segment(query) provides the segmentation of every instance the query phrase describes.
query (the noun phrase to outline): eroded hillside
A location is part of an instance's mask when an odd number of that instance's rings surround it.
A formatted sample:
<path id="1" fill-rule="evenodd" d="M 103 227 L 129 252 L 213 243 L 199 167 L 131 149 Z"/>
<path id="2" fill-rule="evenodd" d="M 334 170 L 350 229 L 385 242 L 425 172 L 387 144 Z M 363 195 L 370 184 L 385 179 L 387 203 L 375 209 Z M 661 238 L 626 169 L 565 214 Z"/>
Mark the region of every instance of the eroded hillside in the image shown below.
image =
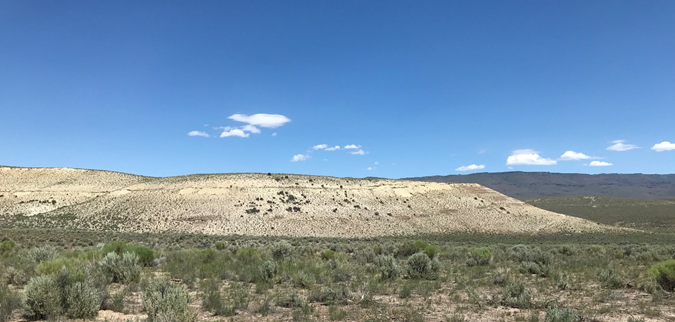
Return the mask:
<path id="1" fill-rule="evenodd" d="M 539 209 L 476 184 L 456 184 L 370 179 L 357 179 L 275 174 L 220 174 L 154 178 L 104 171 L 72 169 L 44 169 L 0 167 L 0 211 L 4 226 L 21 227 L 60 227 L 76 229 L 140 232 L 189 232 L 213 234 L 278 235 L 332 237 L 362 237 L 413 234 L 428 234 L 458 231 L 504 233 L 584 232 L 609 229 L 592 222 Z"/>

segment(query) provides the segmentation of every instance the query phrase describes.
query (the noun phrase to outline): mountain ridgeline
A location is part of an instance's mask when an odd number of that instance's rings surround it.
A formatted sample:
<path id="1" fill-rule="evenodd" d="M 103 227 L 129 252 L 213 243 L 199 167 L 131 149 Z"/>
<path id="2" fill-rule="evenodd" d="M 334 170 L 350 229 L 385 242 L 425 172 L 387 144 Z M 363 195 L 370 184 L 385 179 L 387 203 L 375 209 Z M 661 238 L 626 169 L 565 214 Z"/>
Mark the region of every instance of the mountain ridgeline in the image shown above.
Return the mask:
<path id="1" fill-rule="evenodd" d="M 408 178 L 402 180 L 448 183 L 476 183 L 484 186 L 511 197 L 519 199 L 526 199 L 571 196 L 594 196 L 628 198 L 675 198 L 675 174 L 660 175 L 648 174 L 599 174 L 595 175 L 540 172 L 504 172 L 500 173 L 479 173 L 463 175 L 432 176 Z"/>

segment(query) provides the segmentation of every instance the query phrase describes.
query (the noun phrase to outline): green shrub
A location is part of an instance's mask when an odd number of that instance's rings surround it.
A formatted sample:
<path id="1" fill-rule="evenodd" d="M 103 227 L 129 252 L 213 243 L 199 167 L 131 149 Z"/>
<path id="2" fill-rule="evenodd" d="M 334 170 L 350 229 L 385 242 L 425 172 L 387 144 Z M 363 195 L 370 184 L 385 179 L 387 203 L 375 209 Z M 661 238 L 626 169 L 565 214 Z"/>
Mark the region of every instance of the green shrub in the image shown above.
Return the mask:
<path id="1" fill-rule="evenodd" d="M 503 298 L 503 304 L 510 307 L 519 308 L 528 308 L 531 304 L 531 297 L 529 293 L 525 288 L 524 282 L 508 280 L 504 287 Z"/>
<path id="2" fill-rule="evenodd" d="M 594 254 L 605 254 L 606 252 L 606 248 L 600 245 L 592 245 L 591 247 L 590 245 L 589 252 L 590 252 Z"/>
<path id="3" fill-rule="evenodd" d="M 399 277 L 402 271 L 402 270 L 398 262 L 393 256 L 389 255 L 379 255 L 375 261 L 382 280 L 393 280 Z"/>
<path id="4" fill-rule="evenodd" d="M 101 252 L 101 253 L 105 255 L 111 252 L 113 252 L 119 255 L 121 255 L 125 252 L 127 251 L 127 245 L 125 241 L 114 241 L 106 244 L 102 247 Z"/>
<path id="5" fill-rule="evenodd" d="M 138 264 L 138 257 L 135 253 L 125 252 L 121 257 L 114 252 L 108 252 L 98 263 L 109 282 L 126 284 L 140 281 L 141 268 Z"/>
<path id="6" fill-rule="evenodd" d="M 8 253 L 9 252 L 14 249 L 15 245 L 15 242 L 11 240 L 5 240 L 1 242 L 0 243 L 0 254 Z"/>
<path id="7" fill-rule="evenodd" d="M 319 302 L 331 305 L 334 304 L 346 304 L 349 300 L 349 292 L 345 285 L 334 285 L 332 286 L 322 287 L 313 289 L 308 298 L 308 301 L 313 302 Z"/>
<path id="8" fill-rule="evenodd" d="M 491 263 L 493 259 L 492 250 L 488 247 L 482 247 L 478 248 L 471 248 L 469 251 L 469 257 L 467 260 L 467 266 L 486 266 Z"/>
<path id="9" fill-rule="evenodd" d="M 136 254 L 138 258 L 138 261 L 142 266 L 149 267 L 153 266 L 153 262 L 155 258 L 155 251 L 150 248 L 138 245 L 131 245 L 127 247 L 126 252 L 130 252 Z"/>
<path id="10" fill-rule="evenodd" d="M 21 307 L 21 299 L 19 295 L 8 288 L 6 284 L 2 283 L 4 284 L 0 284 L 0 322 L 7 322 L 11 318 L 13 311 Z"/>
<path id="11" fill-rule="evenodd" d="M 124 241 L 115 241 L 104 245 L 101 251 L 102 254 L 106 255 L 111 252 L 115 253 L 120 256 L 123 256 L 124 253 L 129 252 L 136 254 L 138 257 L 139 263 L 143 266 L 152 266 L 155 255 L 154 250 L 144 246 L 128 244 Z"/>
<path id="12" fill-rule="evenodd" d="M 311 288 L 316 282 L 316 278 L 312 275 L 304 271 L 299 271 L 292 275 L 292 282 L 293 286 L 297 287 L 306 288 Z"/>
<path id="13" fill-rule="evenodd" d="M 548 308 L 545 317 L 545 322 L 576 322 L 581 321 L 581 316 L 571 309 L 566 307 L 558 307 L 558 305 L 553 305 L 552 307 Z"/>
<path id="14" fill-rule="evenodd" d="M 564 255 L 569 256 L 573 255 L 575 252 L 575 250 L 573 246 L 568 244 L 564 244 L 566 245 L 561 245 L 558 249 L 558 251 L 559 253 Z"/>
<path id="15" fill-rule="evenodd" d="M 536 263 L 541 266 L 549 265 L 553 262 L 553 258 L 552 254 L 543 251 L 537 247 L 530 247 L 523 245 L 517 245 L 512 247 L 511 251 L 513 259 L 520 263 L 525 262 L 532 262 Z"/>
<path id="16" fill-rule="evenodd" d="M 101 304 L 101 300 L 95 289 L 86 283 L 82 282 L 77 282 L 67 288 L 66 292 L 67 314 L 68 317 L 76 319 L 86 319 L 95 317 L 97 314 Z"/>
<path id="17" fill-rule="evenodd" d="M 332 321 L 339 321 L 345 319 L 347 315 L 347 312 L 343 309 L 339 307 L 334 305 L 330 305 L 328 308 L 329 319 Z"/>
<path id="18" fill-rule="evenodd" d="M 294 247 L 289 242 L 285 240 L 282 240 L 277 242 L 272 245 L 272 253 L 273 257 L 277 260 L 280 260 L 288 257 L 292 255 L 294 250 Z"/>
<path id="19" fill-rule="evenodd" d="M 272 261 L 265 261 L 260 267 L 260 276 L 261 280 L 266 281 L 268 281 L 272 279 L 277 274 L 277 270 L 278 268 L 276 263 Z"/>
<path id="20" fill-rule="evenodd" d="M 29 270 L 33 270 L 37 265 L 44 261 L 47 261 L 57 256 L 58 256 L 58 251 L 54 247 L 48 246 L 43 247 L 38 247 L 27 250 L 19 253 L 19 265 Z"/>
<path id="21" fill-rule="evenodd" d="M 331 260 L 335 258 L 335 256 L 336 252 L 332 250 L 328 249 L 324 250 L 323 250 L 320 255 L 323 260 Z"/>
<path id="22" fill-rule="evenodd" d="M 23 269 L 18 269 L 12 266 L 6 268 L 4 273 L 3 273 L 1 282 L 4 284 L 23 285 L 27 283 L 29 279 L 29 277 Z"/>
<path id="23" fill-rule="evenodd" d="M 202 291 L 201 295 L 202 301 L 202 308 L 206 311 L 210 312 L 218 316 L 233 316 L 235 313 L 235 308 L 232 306 L 228 306 L 223 297 L 220 288 L 220 281 L 213 279 L 203 281 L 202 286 Z"/>
<path id="24" fill-rule="evenodd" d="M 142 295 L 142 299 L 143 305 L 148 315 L 147 322 L 163 322 L 165 321 L 186 322 L 196 321 L 196 314 L 189 306 L 189 298 L 187 290 L 183 287 L 174 285 L 167 279 L 157 279 L 150 282 L 148 286 Z"/>
<path id="25" fill-rule="evenodd" d="M 216 241 L 214 245 L 216 249 L 221 251 L 225 249 L 227 245 L 225 242 L 221 241 Z"/>
<path id="26" fill-rule="evenodd" d="M 304 304 L 304 300 L 294 291 L 293 291 L 286 293 L 279 296 L 276 302 L 276 305 L 281 307 L 290 308 L 296 308 L 300 307 Z"/>
<path id="27" fill-rule="evenodd" d="M 32 278 L 28 283 L 25 289 L 25 313 L 26 317 L 33 320 L 50 319 L 56 319 L 62 312 L 62 293 L 55 276 L 49 275 L 40 275 Z"/>
<path id="28" fill-rule="evenodd" d="M 597 275 L 599 280 L 605 288 L 612 289 L 618 289 L 624 287 L 625 283 L 620 275 L 616 270 L 612 268 L 602 269 L 597 272 Z"/>
<path id="29" fill-rule="evenodd" d="M 259 259 L 260 257 L 260 253 L 254 248 L 242 248 L 237 250 L 236 255 L 237 259 L 243 262 L 248 264 L 253 263 Z"/>
<path id="30" fill-rule="evenodd" d="M 424 278 L 431 279 L 436 277 L 438 272 L 440 269 L 440 262 L 435 258 L 433 262 L 425 253 L 415 253 L 408 258 L 407 263 L 407 270 L 409 278 Z"/>
<path id="31" fill-rule="evenodd" d="M 670 292 L 675 289 L 675 259 L 671 259 L 663 262 L 658 263 L 652 266 L 649 270 L 651 277 L 665 290 Z"/>
<path id="32" fill-rule="evenodd" d="M 439 251 L 437 247 L 430 245 L 425 242 L 419 240 L 412 243 L 407 243 L 403 245 L 397 250 L 396 254 L 400 257 L 408 257 L 416 253 L 421 252 L 425 253 L 430 259 L 435 257 Z"/>
<path id="33" fill-rule="evenodd" d="M 37 265 L 36 269 L 36 273 L 40 275 L 53 274 L 60 273 L 64 268 L 70 271 L 74 270 L 81 265 L 76 259 L 72 258 L 61 257 L 57 257 L 49 260 L 44 261 Z"/>

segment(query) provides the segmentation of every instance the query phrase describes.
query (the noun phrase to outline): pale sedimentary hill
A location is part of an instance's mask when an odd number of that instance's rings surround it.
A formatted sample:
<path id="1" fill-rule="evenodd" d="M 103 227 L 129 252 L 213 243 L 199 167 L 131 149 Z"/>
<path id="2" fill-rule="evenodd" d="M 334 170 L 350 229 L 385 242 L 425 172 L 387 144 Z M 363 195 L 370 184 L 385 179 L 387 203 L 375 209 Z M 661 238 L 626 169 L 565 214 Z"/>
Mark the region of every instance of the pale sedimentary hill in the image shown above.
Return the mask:
<path id="1" fill-rule="evenodd" d="M 507 234 L 520 233 L 583 232 L 612 229 L 589 221 L 540 209 L 476 184 L 459 184 L 369 179 L 359 179 L 277 174 L 220 174 L 154 178 L 92 170 L 1 168 L 0 193 L 0 213 L 8 225 L 36 227 L 60 227 L 95 230 L 112 230 L 134 232 L 185 232 L 215 234 L 274 235 L 333 237 L 361 237 L 444 233 L 457 231 L 503 233 Z"/>

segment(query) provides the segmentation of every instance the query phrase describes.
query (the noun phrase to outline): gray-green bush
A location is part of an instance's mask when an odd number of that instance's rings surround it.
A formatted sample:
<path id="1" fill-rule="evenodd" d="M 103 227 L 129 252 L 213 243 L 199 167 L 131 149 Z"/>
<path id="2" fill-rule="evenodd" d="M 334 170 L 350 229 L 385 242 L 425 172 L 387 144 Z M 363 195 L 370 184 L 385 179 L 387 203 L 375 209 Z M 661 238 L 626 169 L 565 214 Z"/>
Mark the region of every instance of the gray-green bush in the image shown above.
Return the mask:
<path id="1" fill-rule="evenodd" d="M 423 278 L 432 279 L 436 277 L 440 269 L 440 263 L 437 259 L 431 260 L 427 254 L 419 252 L 421 253 L 416 253 L 410 256 L 407 261 L 407 270 L 409 278 Z"/>
<path id="2" fill-rule="evenodd" d="M 109 282 L 126 284 L 140 281 L 141 267 L 139 264 L 138 256 L 136 254 L 129 252 L 125 252 L 121 257 L 114 252 L 108 252 L 98 263 Z"/>
<path id="3" fill-rule="evenodd" d="M 35 276 L 29 281 L 25 289 L 25 316 L 30 319 L 34 320 L 45 319 L 54 319 L 62 314 L 62 293 L 55 277 L 50 275 Z"/>
<path id="4" fill-rule="evenodd" d="M 82 282 L 77 282 L 66 289 L 67 316 L 70 318 L 79 319 L 86 319 L 95 317 L 97 314 L 101 304 L 101 300 L 95 289 L 86 283 Z"/>
<path id="5" fill-rule="evenodd" d="M 12 291 L 8 288 L 6 284 L 0 284 L 0 322 L 7 322 L 12 315 L 13 311 L 21 307 L 21 299 L 18 293 Z"/>
<path id="6" fill-rule="evenodd" d="M 150 282 L 148 286 L 142 295 L 143 305 L 148 315 L 147 322 L 162 322 L 166 321 L 185 322 L 191 322 L 196 320 L 196 314 L 189 306 L 189 296 L 187 290 L 182 286 L 173 285 L 168 279 L 160 278 Z"/>
<path id="7" fill-rule="evenodd" d="M 393 280 L 399 277 L 402 271 L 400 266 L 397 261 L 393 256 L 389 255 L 378 255 L 375 261 L 382 280 Z"/>

